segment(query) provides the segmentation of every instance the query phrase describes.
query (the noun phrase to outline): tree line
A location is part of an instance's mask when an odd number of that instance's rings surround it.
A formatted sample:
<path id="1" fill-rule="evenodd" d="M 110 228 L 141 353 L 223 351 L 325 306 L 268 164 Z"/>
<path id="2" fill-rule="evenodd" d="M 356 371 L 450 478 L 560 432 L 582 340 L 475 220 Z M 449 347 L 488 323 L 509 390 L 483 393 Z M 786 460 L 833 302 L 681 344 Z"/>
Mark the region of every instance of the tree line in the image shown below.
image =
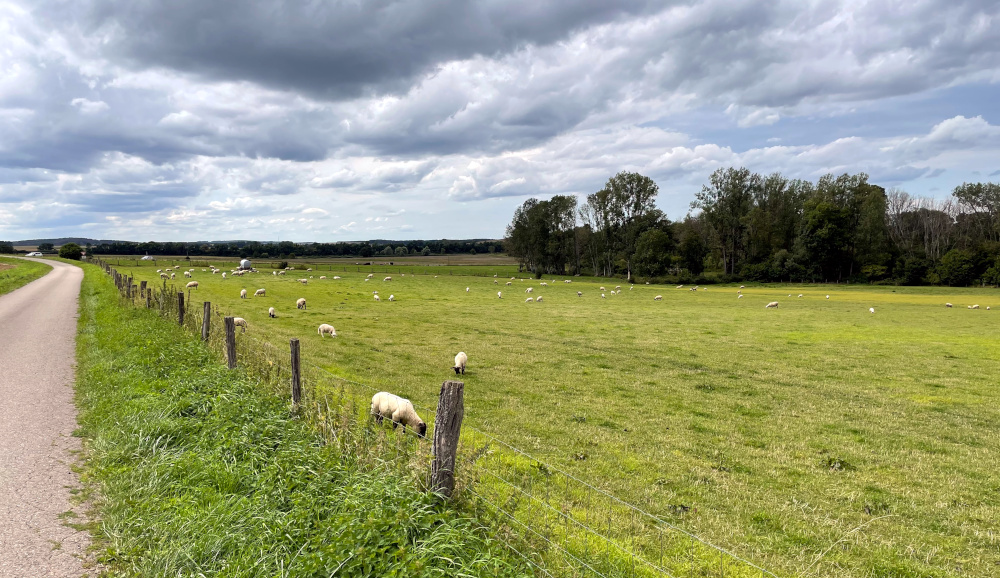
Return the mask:
<path id="1" fill-rule="evenodd" d="M 237 241 L 208 243 L 168 242 L 118 242 L 86 244 L 87 254 L 112 255 L 181 255 L 193 257 L 212 256 L 242 258 L 284 259 L 318 257 L 334 257 L 419 256 L 459 254 L 495 253 L 504 251 L 502 241 L 496 240 L 414 240 L 410 241 L 386 241 L 314 243 Z M 13 246 L 8 242 L 0 242 L 0 252 L 14 252 Z M 51 243 L 44 248 L 41 244 L 37 247 L 42 251 L 53 250 Z"/>
<path id="2" fill-rule="evenodd" d="M 557 195 L 548 200 L 530 199 L 515 210 L 503 244 L 523 269 L 535 274 L 585 274 L 677 280 L 855 282 L 895 284 L 938 284 L 964 286 L 979 283 L 1000 285 L 1000 185 L 992 183 L 967 183 L 955 188 L 950 199 L 940 200 L 912 196 L 898 189 L 887 189 L 869 182 L 867 174 L 826 175 L 814 182 L 732 167 L 717 169 L 691 202 L 691 211 L 680 221 L 671 221 L 654 204 L 659 189 L 654 181 L 638 173 L 622 172 L 611 178 L 601 190 L 586 196 L 581 204 L 575 196 Z"/>

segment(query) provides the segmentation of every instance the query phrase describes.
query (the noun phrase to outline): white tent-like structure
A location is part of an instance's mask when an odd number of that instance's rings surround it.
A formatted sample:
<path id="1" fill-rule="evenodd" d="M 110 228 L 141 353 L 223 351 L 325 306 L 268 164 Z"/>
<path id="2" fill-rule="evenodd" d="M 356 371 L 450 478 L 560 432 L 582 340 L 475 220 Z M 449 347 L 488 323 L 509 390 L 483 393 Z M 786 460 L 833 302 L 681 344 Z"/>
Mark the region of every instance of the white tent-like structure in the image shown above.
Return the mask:
<path id="1" fill-rule="evenodd" d="M 244 259 L 240 261 L 240 263 L 239 268 L 245 270 L 250 270 L 252 267 L 251 261 L 247 259 Z"/>

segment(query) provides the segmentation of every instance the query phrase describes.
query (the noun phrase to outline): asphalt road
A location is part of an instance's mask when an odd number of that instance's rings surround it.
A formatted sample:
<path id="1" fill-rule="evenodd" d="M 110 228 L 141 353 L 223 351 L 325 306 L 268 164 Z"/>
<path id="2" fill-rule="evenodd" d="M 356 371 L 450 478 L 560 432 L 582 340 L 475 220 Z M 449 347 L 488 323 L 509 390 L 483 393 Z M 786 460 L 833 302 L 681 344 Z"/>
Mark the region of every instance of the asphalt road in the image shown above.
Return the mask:
<path id="1" fill-rule="evenodd" d="M 90 536 L 65 524 L 83 522 L 82 508 L 70 502 L 70 489 L 79 487 L 79 480 L 70 467 L 80 446 L 79 440 L 71 435 L 76 426 L 76 411 L 73 401 L 76 323 L 78 312 L 78 299 L 83 272 L 77 267 L 47 260 L 54 269 L 47 275 L 17 290 L 0 297 L 0 578 L 77 577 L 84 575 L 83 555 Z"/>

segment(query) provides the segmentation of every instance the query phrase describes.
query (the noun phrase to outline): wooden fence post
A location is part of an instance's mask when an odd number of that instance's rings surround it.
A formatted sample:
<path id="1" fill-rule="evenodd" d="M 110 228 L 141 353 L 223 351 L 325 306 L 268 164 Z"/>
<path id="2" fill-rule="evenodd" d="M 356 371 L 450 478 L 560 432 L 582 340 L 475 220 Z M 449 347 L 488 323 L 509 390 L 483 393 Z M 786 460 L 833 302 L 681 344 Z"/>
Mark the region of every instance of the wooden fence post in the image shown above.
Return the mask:
<path id="1" fill-rule="evenodd" d="M 144 280 L 140 282 L 140 294 L 143 299 L 146 295 L 146 293 L 147 281 Z"/>
<path id="2" fill-rule="evenodd" d="M 206 342 L 209 340 L 210 325 L 211 313 L 211 302 L 204 302 L 203 307 L 202 340 Z"/>
<path id="3" fill-rule="evenodd" d="M 146 303 L 146 307 L 147 309 L 151 308 L 151 291 L 147 291 L 145 295 Z"/>
<path id="4" fill-rule="evenodd" d="M 235 325 L 233 317 L 224 317 L 227 364 L 229 369 L 235 369 L 237 361 L 236 356 L 236 346 Z"/>
<path id="5" fill-rule="evenodd" d="M 431 475 L 431 490 L 449 499 L 452 495 L 455 483 L 455 471 L 456 456 L 461 426 L 464 415 L 464 382 L 448 380 L 442 384 L 435 418 L 432 451 L 433 457 Z"/>
<path id="6" fill-rule="evenodd" d="M 293 406 L 297 408 L 301 400 L 301 386 L 300 363 L 300 343 L 298 339 L 290 339 L 291 365 L 291 370 L 292 380 L 291 385 Z"/>
<path id="7" fill-rule="evenodd" d="M 178 296 L 178 315 L 179 325 L 183 326 L 184 322 L 184 293 L 179 291 Z"/>

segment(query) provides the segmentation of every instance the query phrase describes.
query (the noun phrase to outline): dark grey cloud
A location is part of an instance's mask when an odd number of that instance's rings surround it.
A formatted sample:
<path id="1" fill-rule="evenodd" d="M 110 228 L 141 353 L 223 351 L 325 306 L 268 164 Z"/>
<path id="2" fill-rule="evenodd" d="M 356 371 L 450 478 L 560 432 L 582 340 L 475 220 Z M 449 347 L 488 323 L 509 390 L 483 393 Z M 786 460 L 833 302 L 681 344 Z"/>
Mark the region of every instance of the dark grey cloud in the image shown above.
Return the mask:
<path id="1" fill-rule="evenodd" d="M 652 3 L 645 0 L 578 0 L 570 2 L 540 2 L 533 0 L 378 0 L 363 2 L 252 0 L 140 0 L 124 4 L 115 0 L 57 0 L 39 3 L 34 13 L 61 28 L 72 28 L 89 37 L 101 37 L 100 55 L 138 68 L 165 67 L 197 74 L 213 80 L 248 80 L 284 90 L 291 89 L 335 99 L 356 97 L 364 94 L 405 91 L 415 78 L 433 70 L 441 62 L 502 53 L 526 44 L 548 44 L 562 39 L 576 29 L 649 10 Z"/>

